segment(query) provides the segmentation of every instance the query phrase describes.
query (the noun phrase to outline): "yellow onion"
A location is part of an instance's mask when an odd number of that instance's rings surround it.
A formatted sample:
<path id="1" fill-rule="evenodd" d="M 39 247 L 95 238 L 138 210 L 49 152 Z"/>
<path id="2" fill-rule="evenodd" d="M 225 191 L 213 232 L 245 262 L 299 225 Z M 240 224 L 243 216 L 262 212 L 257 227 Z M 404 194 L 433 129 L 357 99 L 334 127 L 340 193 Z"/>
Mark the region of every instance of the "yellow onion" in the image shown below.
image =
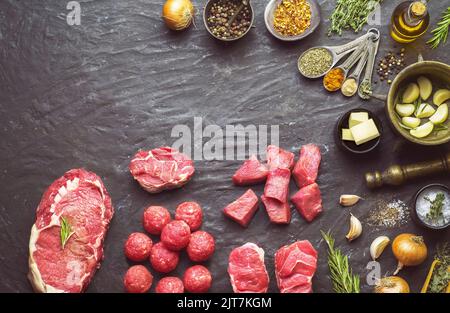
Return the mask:
<path id="1" fill-rule="evenodd" d="M 398 265 L 396 270 L 393 275 L 395 275 L 405 266 L 415 266 L 420 264 L 426 260 L 427 254 L 427 248 L 425 244 L 422 236 L 418 236 L 413 234 L 404 233 L 397 236 L 394 240 L 392 244 L 392 250 L 394 255 L 398 261 Z"/>
<path id="2" fill-rule="evenodd" d="M 186 28 L 191 24 L 194 14 L 194 8 L 192 2 L 189 0 L 167 0 L 164 5 L 162 13 L 166 26 L 173 30 L 182 30 Z"/>
<path id="3" fill-rule="evenodd" d="M 375 293 L 410 293 L 410 289 L 408 284 L 403 278 L 396 276 L 392 276 L 388 277 L 385 277 L 381 279 L 377 282 L 375 287 L 374 290 Z"/>

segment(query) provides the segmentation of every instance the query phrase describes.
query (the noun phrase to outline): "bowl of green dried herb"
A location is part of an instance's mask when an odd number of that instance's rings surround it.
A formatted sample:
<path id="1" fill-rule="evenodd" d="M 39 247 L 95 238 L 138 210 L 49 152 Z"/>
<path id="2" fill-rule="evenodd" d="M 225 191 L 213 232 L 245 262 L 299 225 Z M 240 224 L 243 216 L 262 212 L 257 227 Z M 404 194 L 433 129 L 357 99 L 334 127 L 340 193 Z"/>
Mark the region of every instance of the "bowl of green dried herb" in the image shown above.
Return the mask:
<path id="1" fill-rule="evenodd" d="M 448 228 L 450 225 L 450 190 L 446 185 L 436 183 L 428 185 L 420 189 L 415 195 L 412 215 L 415 222 L 427 228 L 435 230 L 442 230 Z"/>

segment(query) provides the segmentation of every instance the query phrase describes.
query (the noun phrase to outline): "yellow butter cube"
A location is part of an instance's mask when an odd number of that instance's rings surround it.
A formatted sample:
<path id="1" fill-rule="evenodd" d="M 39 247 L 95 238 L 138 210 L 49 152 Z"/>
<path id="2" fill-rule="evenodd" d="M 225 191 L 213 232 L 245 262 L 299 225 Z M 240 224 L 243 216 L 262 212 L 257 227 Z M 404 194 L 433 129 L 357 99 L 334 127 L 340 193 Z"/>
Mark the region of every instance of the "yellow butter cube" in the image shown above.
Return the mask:
<path id="1" fill-rule="evenodd" d="M 359 124 L 368 120 L 369 119 L 368 112 L 353 112 L 350 114 L 349 121 L 349 128 L 351 128 Z"/>
<path id="2" fill-rule="evenodd" d="M 347 129 L 343 128 L 342 131 L 342 140 L 349 141 L 354 141 L 354 139 L 350 130 L 351 129 Z"/>
<path id="3" fill-rule="evenodd" d="M 380 134 L 372 118 L 366 121 L 361 123 L 351 128 L 350 129 L 351 133 L 357 145 L 360 145 L 376 138 L 380 136 Z"/>

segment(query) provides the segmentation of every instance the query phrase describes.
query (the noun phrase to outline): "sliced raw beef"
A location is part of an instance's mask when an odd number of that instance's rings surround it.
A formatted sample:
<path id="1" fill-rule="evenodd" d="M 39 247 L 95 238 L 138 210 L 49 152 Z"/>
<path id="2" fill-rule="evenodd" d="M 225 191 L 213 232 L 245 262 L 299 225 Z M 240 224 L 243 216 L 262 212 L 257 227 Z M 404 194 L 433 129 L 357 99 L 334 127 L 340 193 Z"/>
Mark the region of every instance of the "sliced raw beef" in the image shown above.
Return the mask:
<path id="1" fill-rule="evenodd" d="M 317 252 L 308 240 L 304 240 L 302 241 L 298 241 L 292 244 L 281 247 L 275 254 L 275 270 L 278 287 L 281 293 L 308 293 L 312 292 L 312 277 L 314 276 L 317 266 Z"/>
<path id="2" fill-rule="evenodd" d="M 299 188 L 309 185 L 315 182 L 318 174 L 319 167 L 321 160 L 321 155 L 319 147 L 313 144 L 308 144 L 303 146 L 300 150 L 300 154 L 299 159 L 295 165 L 293 172 L 293 176 L 296 183 Z"/>
<path id="3" fill-rule="evenodd" d="M 271 170 L 278 168 L 284 168 L 291 169 L 294 165 L 294 154 L 290 152 L 273 145 L 269 145 L 267 148 L 267 163 L 270 171 Z"/>
<path id="4" fill-rule="evenodd" d="M 229 257 L 228 273 L 229 273 L 232 286 L 235 293 L 267 293 L 269 282 L 269 278 L 264 261 L 264 250 L 253 243 L 247 243 L 232 250 Z"/>
<path id="5" fill-rule="evenodd" d="M 316 183 L 314 183 L 300 189 L 291 199 L 294 204 L 301 215 L 310 223 L 318 214 L 322 212 L 322 202 L 321 195 L 319 187 Z"/>
<path id="6" fill-rule="evenodd" d="M 268 174 L 268 170 L 266 166 L 259 161 L 255 155 L 252 155 L 249 159 L 245 161 L 239 169 L 235 173 L 232 178 L 234 184 L 242 186 L 255 184 L 263 182 L 266 180 Z"/>
<path id="7" fill-rule="evenodd" d="M 266 182 L 264 192 L 264 196 L 268 198 L 272 198 L 284 203 L 288 202 L 289 187 L 290 177 L 291 173 L 289 169 L 281 168 L 277 168 L 270 171 Z"/>
<path id="8" fill-rule="evenodd" d="M 256 212 L 258 208 L 258 198 L 254 192 L 249 188 L 243 195 L 233 202 L 226 206 L 223 210 L 225 215 L 241 225 L 241 226 L 246 227 L 250 223 L 251 219 Z"/>
<path id="9" fill-rule="evenodd" d="M 45 192 L 37 209 L 36 216 L 36 221 L 31 230 L 29 246 L 29 278 L 35 291 L 40 292 L 81 292 L 85 290 L 99 266 L 103 256 L 103 242 L 110 222 L 113 215 L 113 209 L 110 197 L 100 178 L 95 174 L 82 169 L 74 169 L 67 172 L 61 177 L 52 183 Z M 61 226 L 65 226 L 66 239 L 63 247 Z"/>
<path id="10" fill-rule="evenodd" d="M 132 175 L 146 191 L 153 193 L 157 193 L 162 191 L 181 187 L 190 180 L 194 173 L 193 161 L 186 155 L 170 147 L 162 147 L 147 151 L 138 151 L 129 164 L 129 169 Z"/>
<path id="11" fill-rule="evenodd" d="M 290 207 L 288 202 L 281 202 L 277 200 L 272 198 L 268 198 L 263 195 L 262 194 L 261 199 L 265 207 L 268 214 L 269 218 L 272 223 L 281 224 L 289 224 L 291 219 L 291 212 Z"/>

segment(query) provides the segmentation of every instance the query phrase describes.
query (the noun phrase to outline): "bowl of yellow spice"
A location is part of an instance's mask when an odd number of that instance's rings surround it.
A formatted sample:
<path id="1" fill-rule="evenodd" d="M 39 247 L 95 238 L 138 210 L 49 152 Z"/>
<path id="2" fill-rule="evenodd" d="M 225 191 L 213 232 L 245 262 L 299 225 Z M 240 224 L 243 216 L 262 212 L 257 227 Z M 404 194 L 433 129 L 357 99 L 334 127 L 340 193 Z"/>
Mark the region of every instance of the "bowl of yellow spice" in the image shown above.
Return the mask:
<path id="1" fill-rule="evenodd" d="M 316 0 L 270 0 L 266 7 L 264 16 L 267 29 L 274 37 L 284 41 L 293 41 L 302 39 L 311 34 L 316 29 L 320 22 L 320 11 L 319 6 Z"/>

